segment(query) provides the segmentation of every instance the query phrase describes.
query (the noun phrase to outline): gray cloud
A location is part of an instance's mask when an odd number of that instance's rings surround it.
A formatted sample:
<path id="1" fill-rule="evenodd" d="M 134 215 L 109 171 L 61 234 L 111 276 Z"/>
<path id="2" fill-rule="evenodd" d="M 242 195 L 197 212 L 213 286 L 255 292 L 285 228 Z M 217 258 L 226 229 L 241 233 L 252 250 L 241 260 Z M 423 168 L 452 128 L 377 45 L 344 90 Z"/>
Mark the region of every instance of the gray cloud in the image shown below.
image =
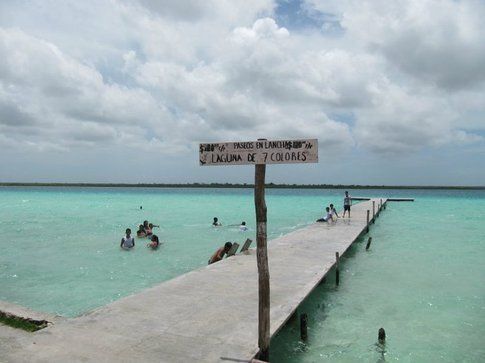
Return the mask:
<path id="1" fill-rule="evenodd" d="M 20 109 L 17 105 L 9 103 L 4 100 L 0 99 L 0 125 L 5 125 L 9 126 L 18 127 L 30 126 L 35 124 L 35 118 Z"/>
<path id="2" fill-rule="evenodd" d="M 273 1 L 230 2 L 218 0 L 206 2 L 124 1 L 65 2 L 57 9 L 59 17 L 48 16 L 52 10 L 47 3 L 1 3 L 0 13 L 10 15 L 0 17 L 0 144 L 16 150 L 77 152 L 87 148 L 105 153 L 108 148 L 188 156 L 198 141 L 267 138 L 318 137 L 325 148 L 390 155 L 417 153 L 421 150 L 484 142 L 478 130 L 483 130 L 485 107 L 483 30 L 477 25 L 483 10 L 482 3 L 442 0 L 442 7 L 437 11 L 435 1 L 310 1 L 304 6 L 335 15 L 340 31 L 330 37 L 318 29 L 290 32 L 272 19 Z M 331 119 L 333 114 L 351 114 L 352 118 Z M 432 9 L 436 17 L 427 16 Z M 45 16 L 50 22 L 39 21 Z M 25 132 L 17 131 L 22 124 Z"/>

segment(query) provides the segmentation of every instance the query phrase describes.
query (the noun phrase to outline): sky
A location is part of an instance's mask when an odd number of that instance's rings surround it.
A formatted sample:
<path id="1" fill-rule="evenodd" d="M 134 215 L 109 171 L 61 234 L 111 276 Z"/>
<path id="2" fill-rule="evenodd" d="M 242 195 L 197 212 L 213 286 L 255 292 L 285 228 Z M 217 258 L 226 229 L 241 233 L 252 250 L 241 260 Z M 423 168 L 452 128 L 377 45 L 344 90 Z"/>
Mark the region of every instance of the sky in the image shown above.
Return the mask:
<path id="1" fill-rule="evenodd" d="M 485 0 L 177 0 L 1 0 L 0 7 L 0 182 L 76 182 L 171 183 L 211 182 L 253 183 L 253 166 L 199 167 L 198 143 L 205 142 L 311 138 L 319 139 L 319 164 L 268 165 L 266 182 L 313 184 L 429 185 L 485 185 Z"/>

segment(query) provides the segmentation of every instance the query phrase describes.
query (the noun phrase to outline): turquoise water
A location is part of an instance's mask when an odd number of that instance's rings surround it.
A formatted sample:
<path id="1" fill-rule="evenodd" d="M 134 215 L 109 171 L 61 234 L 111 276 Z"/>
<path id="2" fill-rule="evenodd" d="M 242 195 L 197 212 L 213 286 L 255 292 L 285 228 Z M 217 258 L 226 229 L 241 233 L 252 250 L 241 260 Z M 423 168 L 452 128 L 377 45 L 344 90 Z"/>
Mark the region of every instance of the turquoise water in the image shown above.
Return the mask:
<path id="1" fill-rule="evenodd" d="M 359 241 L 343 259 L 340 287 L 335 288 L 331 278 L 315 290 L 299 309 L 309 316 L 309 340 L 305 345 L 298 340 L 298 326 L 289 324 L 272 341 L 272 362 L 364 361 L 447 362 L 465 361 L 472 362 L 485 361 L 485 263 L 485 191 L 352 190 L 352 195 L 417 197 L 415 203 L 390 203 L 370 231 L 373 241 L 370 251 L 365 252 L 365 244 Z M 204 265 L 214 250 L 228 240 L 243 241 L 254 236 L 254 211 L 252 190 L 238 189 L 35 188 L 0 188 L 0 299 L 40 310 L 71 317 Z M 341 205 L 343 190 L 270 190 L 267 194 L 270 239 L 310 224 L 321 214 L 322 207 L 332 202 Z M 146 240 L 138 239 L 134 251 L 121 251 L 118 244 L 126 227 L 133 229 L 146 218 L 162 226 L 156 232 L 164 243 L 157 252 L 145 248 Z M 385 327 L 388 338 L 384 354 L 375 344 L 379 327 Z M 246 220 L 250 228 L 248 232 L 239 232 L 237 227 L 226 226 Z M 215 215 L 226 227 L 214 229 L 210 225 Z"/>
<path id="2" fill-rule="evenodd" d="M 335 362 L 383 362 L 387 361 L 416 362 L 485 362 L 485 196 L 483 192 L 423 192 L 414 203 L 389 203 L 369 232 L 373 239 L 369 252 L 365 251 L 366 237 L 354 244 L 343 260 L 340 277 L 340 285 L 336 289 L 334 276 L 330 276 L 325 284 L 319 286 L 300 307 L 299 312 L 308 314 L 309 338 L 305 344 L 299 341 L 299 324 L 288 324 L 272 341 L 272 362 L 320 362 L 325 360 Z M 378 330 L 381 326 L 386 329 L 387 341 L 385 349 L 376 346 Z"/>

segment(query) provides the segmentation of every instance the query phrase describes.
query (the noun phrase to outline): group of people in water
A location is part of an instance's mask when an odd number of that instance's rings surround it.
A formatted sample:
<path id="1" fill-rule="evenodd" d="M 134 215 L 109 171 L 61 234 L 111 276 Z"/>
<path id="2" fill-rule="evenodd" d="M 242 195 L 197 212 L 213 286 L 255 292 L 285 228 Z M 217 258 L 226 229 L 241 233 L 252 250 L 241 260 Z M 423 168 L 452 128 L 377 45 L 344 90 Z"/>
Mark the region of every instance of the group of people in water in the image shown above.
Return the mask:
<path id="1" fill-rule="evenodd" d="M 142 225 L 141 223 L 137 232 L 137 238 L 148 238 L 150 242 L 146 246 L 154 250 L 158 248 L 160 244 L 159 239 L 157 235 L 153 234 L 153 228 L 160 226 L 147 222 L 149 221 L 145 220 Z M 131 235 L 132 233 L 131 229 L 127 228 L 125 232 L 125 236 L 121 240 L 120 247 L 125 250 L 131 250 L 135 245 L 135 238 Z"/>
<path id="2" fill-rule="evenodd" d="M 326 212 L 324 217 L 318 219 L 316 222 L 324 222 L 328 223 L 336 221 L 339 218 L 344 218 L 347 213 L 350 219 L 350 212 L 352 203 L 352 199 L 346 190 L 343 205 L 343 209 L 344 209 L 342 217 L 340 217 L 333 204 L 330 204 L 325 210 Z M 158 227 L 159 229 L 159 226 L 145 220 L 140 226 L 136 234 L 138 238 L 148 238 L 150 242 L 146 246 L 154 250 L 159 247 L 160 243 L 158 236 L 153 233 L 153 228 Z M 232 249 L 232 242 L 226 242 L 223 246 L 218 249 L 211 257 L 208 262 L 210 264 L 222 260 L 227 253 Z M 120 246 L 122 249 L 129 250 L 135 246 L 135 239 L 131 234 L 131 229 L 127 227 L 125 236 L 121 240 Z M 240 225 L 227 225 L 227 227 L 239 226 L 239 230 L 243 232 L 248 230 L 248 228 L 245 221 L 242 221 Z M 218 217 L 213 217 L 212 227 L 222 227 L 222 223 L 220 223 Z"/>
<path id="3" fill-rule="evenodd" d="M 316 222 L 326 222 L 328 223 L 333 222 L 340 218 L 333 204 L 331 204 L 327 207 L 326 208 L 326 212 L 325 216 L 317 220 Z M 344 211 L 342 217 L 343 218 L 345 218 L 346 213 L 348 213 L 348 218 L 350 218 L 350 211 L 352 202 L 352 198 L 349 195 L 348 191 L 346 191 L 345 194 L 343 206 L 344 207 Z"/>

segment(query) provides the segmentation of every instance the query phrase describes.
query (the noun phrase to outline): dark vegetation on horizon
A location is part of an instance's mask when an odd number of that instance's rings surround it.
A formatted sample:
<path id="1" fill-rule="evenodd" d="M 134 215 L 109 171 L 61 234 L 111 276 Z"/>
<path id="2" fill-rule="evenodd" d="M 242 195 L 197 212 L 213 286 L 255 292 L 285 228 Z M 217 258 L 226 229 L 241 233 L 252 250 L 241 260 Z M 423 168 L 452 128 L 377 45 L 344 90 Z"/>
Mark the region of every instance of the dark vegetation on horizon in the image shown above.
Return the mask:
<path id="1" fill-rule="evenodd" d="M 140 183 L 136 184 L 124 183 L 28 183 L 6 182 L 0 182 L 0 187 L 22 186 L 43 187 L 123 187 L 146 188 L 253 188 L 255 184 L 237 183 L 158 183 Z M 485 189 L 485 186 L 417 186 L 395 185 L 354 185 L 332 184 L 286 184 L 266 183 L 266 188 L 285 189 L 447 189 L 464 190 Z"/>

